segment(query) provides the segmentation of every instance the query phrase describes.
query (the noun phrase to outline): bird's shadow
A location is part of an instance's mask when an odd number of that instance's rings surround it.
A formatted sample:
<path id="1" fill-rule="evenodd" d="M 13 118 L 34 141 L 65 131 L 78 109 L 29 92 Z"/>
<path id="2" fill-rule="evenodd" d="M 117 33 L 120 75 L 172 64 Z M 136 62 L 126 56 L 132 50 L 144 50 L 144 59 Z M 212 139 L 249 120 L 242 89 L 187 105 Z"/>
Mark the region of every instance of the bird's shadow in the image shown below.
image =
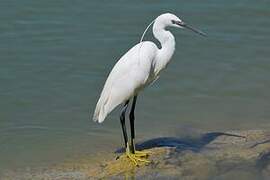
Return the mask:
<path id="1" fill-rule="evenodd" d="M 176 151 L 180 151 L 189 150 L 196 152 L 199 152 L 203 147 L 211 142 L 220 136 L 230 136 L 234 137 L 245 138 L 244 136 L 237 135 L 228 133 L 218 132 L 209 132 L 211 133 L 206 133 L 202 135 L 198 138 L 193 139 L 189 138 L 168 137 L 161 137 L 148 140 L 136 144 L 136 149 L 138 150 L 142 150 L 149 149 L 157 147 L 172 147 L 176 148 Z M 117 153 L 121 153 L 125 151 L 125 149 L 124 148 L 120 148 L 115 151 Z"/>

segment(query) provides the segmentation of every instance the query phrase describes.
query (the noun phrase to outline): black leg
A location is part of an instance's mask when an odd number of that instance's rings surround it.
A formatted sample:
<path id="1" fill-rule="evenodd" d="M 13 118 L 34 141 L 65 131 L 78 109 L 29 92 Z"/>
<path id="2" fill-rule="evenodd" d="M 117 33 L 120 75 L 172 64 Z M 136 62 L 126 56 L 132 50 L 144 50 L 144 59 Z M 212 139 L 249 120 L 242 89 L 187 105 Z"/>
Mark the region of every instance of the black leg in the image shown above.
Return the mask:
<path id="1" fill-rule="evenodd" d="M 137 96 L 134 96 L 130 112 L 129 116 L 130 120 L 131 136 L 131 152 L 134 153 L 135 153 L 134 138 L 135 140 L 135 129 L 134 127 L 135 115 L 134 113 L 136 104 Z"/>
<path id="2" fill-rule="evenodd" d="M 125 146 L 127 148 L 128 139 L 127 134 L 125 122 L 125 114 L 128 107 L 128 105 L 129 101 L 126 101 L 121 111 L 120 117 L 121 127 L 122 125 L 122 130 L 124 138 Z"/>

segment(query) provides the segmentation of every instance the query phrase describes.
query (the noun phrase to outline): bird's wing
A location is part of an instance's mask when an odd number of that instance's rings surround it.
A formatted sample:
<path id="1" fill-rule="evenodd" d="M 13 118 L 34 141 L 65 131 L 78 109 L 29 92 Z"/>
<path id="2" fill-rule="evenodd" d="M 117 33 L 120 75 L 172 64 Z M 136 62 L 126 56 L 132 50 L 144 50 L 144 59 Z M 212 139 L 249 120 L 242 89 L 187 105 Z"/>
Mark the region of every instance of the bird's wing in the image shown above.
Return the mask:
<path id="1" fill-rule="evenodd" d="M 107 115 L 109 113 L 117 106 L 133 97 L 138 91 L 146 85 L 149 76 L 151 72 L 152 64 L 154 58 L 158 49 L 154 43 L 150 42 L 143 42 L 138 44 L 132 48 L 125 54 L 120 59 L 115 65 L 109 75 L 106 81 L 104 86 L 100 97 L 96 106 L 95 112 L 93 118 L 94 121 L 103 122 Z"/>

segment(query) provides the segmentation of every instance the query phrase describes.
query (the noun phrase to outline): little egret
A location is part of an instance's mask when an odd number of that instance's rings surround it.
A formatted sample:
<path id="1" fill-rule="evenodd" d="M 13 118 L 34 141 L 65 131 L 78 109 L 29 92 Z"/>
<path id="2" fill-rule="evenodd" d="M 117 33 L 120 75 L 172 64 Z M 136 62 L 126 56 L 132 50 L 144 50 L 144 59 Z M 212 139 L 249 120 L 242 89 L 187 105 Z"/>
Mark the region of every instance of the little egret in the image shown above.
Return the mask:
<path id="1" fill-rule="evenodd" d="M 159 16 L 153 21 L 149 25 L 144 32 L 140 42 L 123 55 L 113 68 L 106 81 L 99 99 L 96 106 L 93 118 L 94 121 L 102 123 L 108 114 L 118 105 L 123 104 L 123 107 L 121 111 L 120 118 L 126 151 L 125 157 L 128 157 L 136 166 L 140 162 L 150 162 L 145 158 L 149 155 L 144 152 L 136 151 L 134 144 L 135 135 L 134 124 L 135 116 L 134 114 L 137 97 L 139 92 L 147 86 L 159 78 L 160 73 L 168 64 L 175 50 L 175 39 L 172 33 L 165 28 L 169 27 L 186 28 L 201 35 L 206 36 L 203 32 L 195 29 L 185 23 L 175 15 L 170 13 L 166 13 Z M 153 42 L 147 41 L 142 41 L 144 34 L 153 22 L 153 29 L 152 29 L 154 37 L 162 44 L 160 50 Z M 131 141 L 129 145 L 125 122 L 125 116 L 129 103 L 133 97 L 129 116 L 131 132 Z"/>

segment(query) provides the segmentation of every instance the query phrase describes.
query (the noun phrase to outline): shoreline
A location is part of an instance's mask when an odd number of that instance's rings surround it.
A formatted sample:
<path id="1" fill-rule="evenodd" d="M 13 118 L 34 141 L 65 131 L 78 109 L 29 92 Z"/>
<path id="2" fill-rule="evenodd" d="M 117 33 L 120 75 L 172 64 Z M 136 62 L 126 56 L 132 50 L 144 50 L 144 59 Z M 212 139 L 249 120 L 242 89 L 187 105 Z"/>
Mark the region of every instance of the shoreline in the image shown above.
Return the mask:
<path id="1" fill-rule="evenodd" d="M 29 168 L 5 172 L 0 177 L 2 179 L 13 179 L 19 177 L 22 179 L 71 179 L 112 178 L 121 179 L 124 177 L 135 177 L 141 179 L 147 178 L 150 179 L 163 178 L 171 178 L 194 179 L 198 178 L 203 179 L 218 177 L 224 177 L 228 178 L 240 172 L 245 177 L 270 177 L 270 131 L 264 130 L 245 130 L 241 131 L 215 132 L 204 133 L 200 137 L 192 139 L 171 137 L 167 137 L 157 138 L 142 142 L 136 145 L 138 149 L 146 149 L 151 152 L 149 159 L 151 163 L 135 167 L 129 160 L 125 159 L 116 160 L 115 158 L 117 155 L 113 153 L 109 154 L 103 154 L 97 155 L 95 159 L 84 157 L 75 161 L 68 161 L 43 168 Z"/>

